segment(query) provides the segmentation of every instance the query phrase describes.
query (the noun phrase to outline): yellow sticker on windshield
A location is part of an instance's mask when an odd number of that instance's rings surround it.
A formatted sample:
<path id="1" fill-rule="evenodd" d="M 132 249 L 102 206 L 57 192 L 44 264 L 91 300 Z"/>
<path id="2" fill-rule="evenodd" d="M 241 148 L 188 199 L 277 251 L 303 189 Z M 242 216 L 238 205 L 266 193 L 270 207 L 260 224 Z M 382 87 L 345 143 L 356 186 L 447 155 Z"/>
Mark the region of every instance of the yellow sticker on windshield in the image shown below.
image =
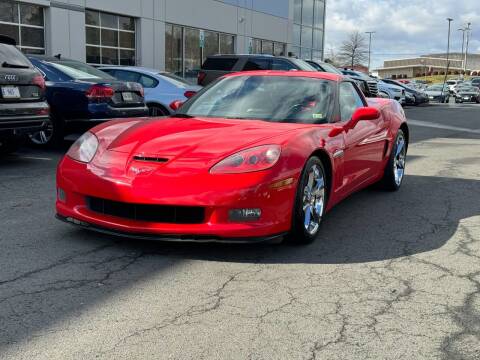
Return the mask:
<path id="1" fill-rule="evenodd" d="M 313 116 L 312 117 L 315 119 L 323 119 L 324 117 L 322 113 L 315 113 L 311 115 Z"/>

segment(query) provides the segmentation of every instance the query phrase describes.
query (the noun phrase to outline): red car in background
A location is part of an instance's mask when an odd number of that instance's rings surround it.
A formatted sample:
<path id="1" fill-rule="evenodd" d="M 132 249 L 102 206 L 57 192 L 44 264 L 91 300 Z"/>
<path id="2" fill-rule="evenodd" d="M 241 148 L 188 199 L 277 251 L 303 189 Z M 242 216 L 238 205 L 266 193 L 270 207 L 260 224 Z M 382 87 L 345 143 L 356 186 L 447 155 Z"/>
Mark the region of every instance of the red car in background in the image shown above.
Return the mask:
<path id="1" fill-rule="evenodd" d="M 409 133 L 404 113 L 398 102 L 386 99 L 365 99 L 353 81 L 340 75 L 317 72 L 286 72 L 262 71 L 231 74 L 218 80 L 187 101 L 174 115 L 168 118 L 145 120 L 119 120 L 97 126 L 82 136 L 70 149 L 59 165 L 57 176 L 57 217 L 69 223 L 106 233 L 143 239 L 249 242 L 281 238 L 298 243 L 309 243 L 316 239 L 325 213 L 350 194 L 379 181 L 388 190 L 398 190 L 403 181 Z"/>

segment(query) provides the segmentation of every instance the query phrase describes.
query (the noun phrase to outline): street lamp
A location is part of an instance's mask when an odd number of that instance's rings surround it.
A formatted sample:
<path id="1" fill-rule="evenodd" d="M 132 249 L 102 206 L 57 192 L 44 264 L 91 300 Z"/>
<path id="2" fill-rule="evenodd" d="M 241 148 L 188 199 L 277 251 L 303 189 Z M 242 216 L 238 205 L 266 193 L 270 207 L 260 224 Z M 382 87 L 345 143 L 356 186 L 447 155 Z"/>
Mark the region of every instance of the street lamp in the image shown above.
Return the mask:
<path id="1" fill-rule="evenodd" d="M 470 27 L 471 23 L 469 22 L 467 25 L 466 29 L 465 27 L 466 35 L 466 42 L 464 62 L 464 74 L 466 74 L 467 68 L 468 53 L 468 49 L 470 37 L 470 33 L 471 29 Z"/>
<path id="2" fill-rule="evenodd" d="M 369 35 L 369 49 L 368 54 L 369 52 L 368 63 L 368 74 L 370 75 L 371 57 L 371 51 L 372 35 L 376 33 L 375 31 L 364 32 Z"/>
<path id="3" fill-rule="evenodd" d="M 449 66 L 449 61 L 450 43 L 451 27 L 451 23 L 453 20 L 452 18 L 448 18 L 446 19 L 448 22 L 448 36 L 447 45 L 446 64 L 446 68 L 444 82 L 444 88 L 447 78 Z"/>

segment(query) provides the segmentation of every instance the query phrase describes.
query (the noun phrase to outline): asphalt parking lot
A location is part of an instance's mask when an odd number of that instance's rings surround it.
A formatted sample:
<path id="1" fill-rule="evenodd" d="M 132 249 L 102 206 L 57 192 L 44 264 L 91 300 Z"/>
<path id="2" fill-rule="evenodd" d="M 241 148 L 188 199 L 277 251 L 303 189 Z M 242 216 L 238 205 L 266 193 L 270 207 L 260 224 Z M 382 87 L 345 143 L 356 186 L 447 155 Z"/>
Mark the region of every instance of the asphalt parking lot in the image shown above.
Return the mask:
<path id="1" fill-rule="evenodd" d="M 63 151 L 47 151 L 25 148 L 0 162 L 0 320 L 0 359 L 87 359 L 91 358 L 148 359 L 480 359 L 480 106 L 450 103 L 406 109 L 412 133 L 405 183 L 399 192 L 391 194 L 370 188 L 351 197 L 332 210 L 325 220 L 320 238 L 316 243 L 303 247 L 280 245 L 252 245 L 178 244 L 132 241 L 86 232 L 62 223 L 54 219 L 55 167 Z"/>

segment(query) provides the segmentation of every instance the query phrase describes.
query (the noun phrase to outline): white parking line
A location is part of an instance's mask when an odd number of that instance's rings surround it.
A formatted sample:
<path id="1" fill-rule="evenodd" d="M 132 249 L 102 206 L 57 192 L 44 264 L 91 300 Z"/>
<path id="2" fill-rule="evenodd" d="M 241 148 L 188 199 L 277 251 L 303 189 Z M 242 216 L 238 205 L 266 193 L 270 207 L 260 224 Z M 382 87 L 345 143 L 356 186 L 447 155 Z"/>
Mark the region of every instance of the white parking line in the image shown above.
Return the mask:
<path id="1" fill-rule="evenodd" d="M 413 119 L 408 119 L 407 123 L 416 126 L 428 127 L 432 128 L 449 130 L 463 132 L 467 132 L 471 133 L 480 134 L 480 129 L 472 129 L 460 127 L 445 125 L 429 122 Z"/>

